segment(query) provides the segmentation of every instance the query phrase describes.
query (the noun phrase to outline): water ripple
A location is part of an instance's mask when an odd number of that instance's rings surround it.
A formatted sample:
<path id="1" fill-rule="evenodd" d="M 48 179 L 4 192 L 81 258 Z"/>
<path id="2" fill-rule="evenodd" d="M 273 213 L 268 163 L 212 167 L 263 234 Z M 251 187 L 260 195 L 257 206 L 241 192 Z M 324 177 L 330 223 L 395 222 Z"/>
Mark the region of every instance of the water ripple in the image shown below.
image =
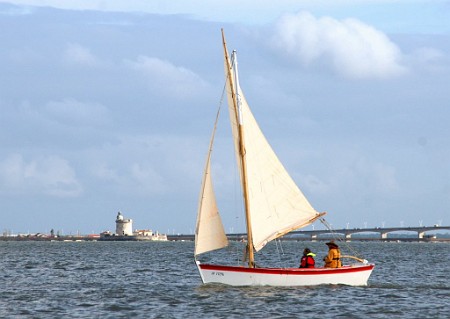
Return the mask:
<path id="1" fill-rule="evenodd" d="M 186 318 L 194 317 L 209 318 L 293 318 L 297 317 L 316 318 L 447 318 L 450 311 L 450 280 L 448 274 L 450 259 L 450 244 L 391 243 L 354 243 L 358 251 L 363 251 L 368 259 L 376 263 L 376 267 L 367 287 L 326 286 L 310 287 L 233 287 L 212 284 L 202 285 L 192 255 L 193 243 L 92 242 L 88 243 L 0 242 L 0 266 L 2 270 L 0 277 L 0 317 L 9 318 Z M 284 254 L 279 258 L 288 266 L 297 265 L 304 243 L 285 243 Z M 206 257 L 219 261 L 238 260 L 242 252 L 242 245 L 234 243 L 228 249 Z M 264 264 L 279 263 L 276 259 L 277 249 L 269 244 L 258 258 L 258 262 Z M 317 261 L 327 252 L 324 243 L 307 243 L 318 254 Z"/>

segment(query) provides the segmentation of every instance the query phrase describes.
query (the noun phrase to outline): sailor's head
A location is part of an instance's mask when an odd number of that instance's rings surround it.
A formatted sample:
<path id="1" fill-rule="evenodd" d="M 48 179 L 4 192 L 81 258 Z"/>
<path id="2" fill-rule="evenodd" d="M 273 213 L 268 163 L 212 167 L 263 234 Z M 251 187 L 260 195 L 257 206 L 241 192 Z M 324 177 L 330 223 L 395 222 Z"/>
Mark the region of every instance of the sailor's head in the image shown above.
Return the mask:
<path id="1" fill-rule="evenodd" d="M 331 242 L 327 242 L 326 245 L 330 248 L 338 248 L 338 247 L 337 243 L 336 245 L 334 241 L 329 241 Z"/>

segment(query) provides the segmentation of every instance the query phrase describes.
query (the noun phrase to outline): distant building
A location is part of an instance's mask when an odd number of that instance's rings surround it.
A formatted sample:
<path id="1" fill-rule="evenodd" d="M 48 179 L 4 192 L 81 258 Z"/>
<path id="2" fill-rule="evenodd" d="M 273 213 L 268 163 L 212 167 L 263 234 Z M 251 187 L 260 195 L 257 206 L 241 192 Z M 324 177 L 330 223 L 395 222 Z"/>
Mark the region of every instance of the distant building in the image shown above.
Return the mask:
<path id="1" fill-rule="evenodd" d="M 159 232 L 153 233 L 153 231 L 151 230 L 135 230 L 133 234 L 135 236 L 139 239 L 142 240 L 146 240 L 163 241 L 167 241 L 167 235 L 165 234 L 160 234 Z"/>
<path id="2" fill-rule="evenodd" d="M 151 230 L 135 230 L 133 233 L 132 226 L 133 222 L 132 219 L 125 219 L 119 210 L 116 219 L 116 230 L 114 234 L 109 231 L 105 231 L 100 234 L 100 240 L 124 241 L 167 241 L 167 235 L 157 232 L 155 233 Z"/>
<path id="3" fill-rule="evenodd" d="M 132 236 L 133 234 L 132 227 L 132 223 L 133 223 L 132 219 L 124 219 L 124 218 L 119 210 L 116 219 L 116 235 L 121 236 Z"/>

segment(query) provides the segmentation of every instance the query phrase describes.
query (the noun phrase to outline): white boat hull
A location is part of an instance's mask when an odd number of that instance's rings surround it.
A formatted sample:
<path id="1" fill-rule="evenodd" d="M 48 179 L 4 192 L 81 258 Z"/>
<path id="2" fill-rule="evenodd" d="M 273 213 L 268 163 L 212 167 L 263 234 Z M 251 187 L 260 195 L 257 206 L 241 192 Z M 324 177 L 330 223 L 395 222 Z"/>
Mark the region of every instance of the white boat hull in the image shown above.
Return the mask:
<path id="1" fill-rule="evenodd" d="M 350 266 L 344 266 L 340 268 L 256 268 L 251 268 L 235 266 L 227 266 L 206 264 L 202 264 L 198 261 L 196 261 L 203 283 L 218 283 L 235 286 L 309 286 L 330 284 L 335 285 L 366 286 L 371 273 L 374 267 L 374 264 L 365 264 Z"/>

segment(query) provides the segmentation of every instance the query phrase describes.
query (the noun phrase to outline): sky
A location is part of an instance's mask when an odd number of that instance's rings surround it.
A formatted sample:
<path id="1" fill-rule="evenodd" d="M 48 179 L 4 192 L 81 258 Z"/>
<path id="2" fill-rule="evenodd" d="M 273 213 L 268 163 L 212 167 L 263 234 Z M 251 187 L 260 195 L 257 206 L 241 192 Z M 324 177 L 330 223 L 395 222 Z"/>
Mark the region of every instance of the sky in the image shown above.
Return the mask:
<path id="1" fill-rule="evenodd" d="M 134 221 L 133 228 L 150 229 L 161 232 L 190 234 L 194 231 L 202 172 L 215 115 L 221 103 L 224 84 L 222 43 L 220 29 L 224 28 L 229 50 L 237 49 L 241 86 L 254 114 L 267 138 L 283 163 L 316 210 L 327 212 L 326 220 L 335 228 L 418 226 L 450 223 L 450 2 L 426 0 L 332 1 L 278 1 L 275 8 L 272 1 L 204 1 L 200 0 L 144 1 L 0 1 L 0 231 L 14 233 L 48 233 L 53 229 L 63 234 L 86 234 L 115 229 L 115 218 L 118 211 Z M 227 232 L 244 230 L 227 112 L 222 112 L 213 159 L 213 175 L 218 203 Z"/>

